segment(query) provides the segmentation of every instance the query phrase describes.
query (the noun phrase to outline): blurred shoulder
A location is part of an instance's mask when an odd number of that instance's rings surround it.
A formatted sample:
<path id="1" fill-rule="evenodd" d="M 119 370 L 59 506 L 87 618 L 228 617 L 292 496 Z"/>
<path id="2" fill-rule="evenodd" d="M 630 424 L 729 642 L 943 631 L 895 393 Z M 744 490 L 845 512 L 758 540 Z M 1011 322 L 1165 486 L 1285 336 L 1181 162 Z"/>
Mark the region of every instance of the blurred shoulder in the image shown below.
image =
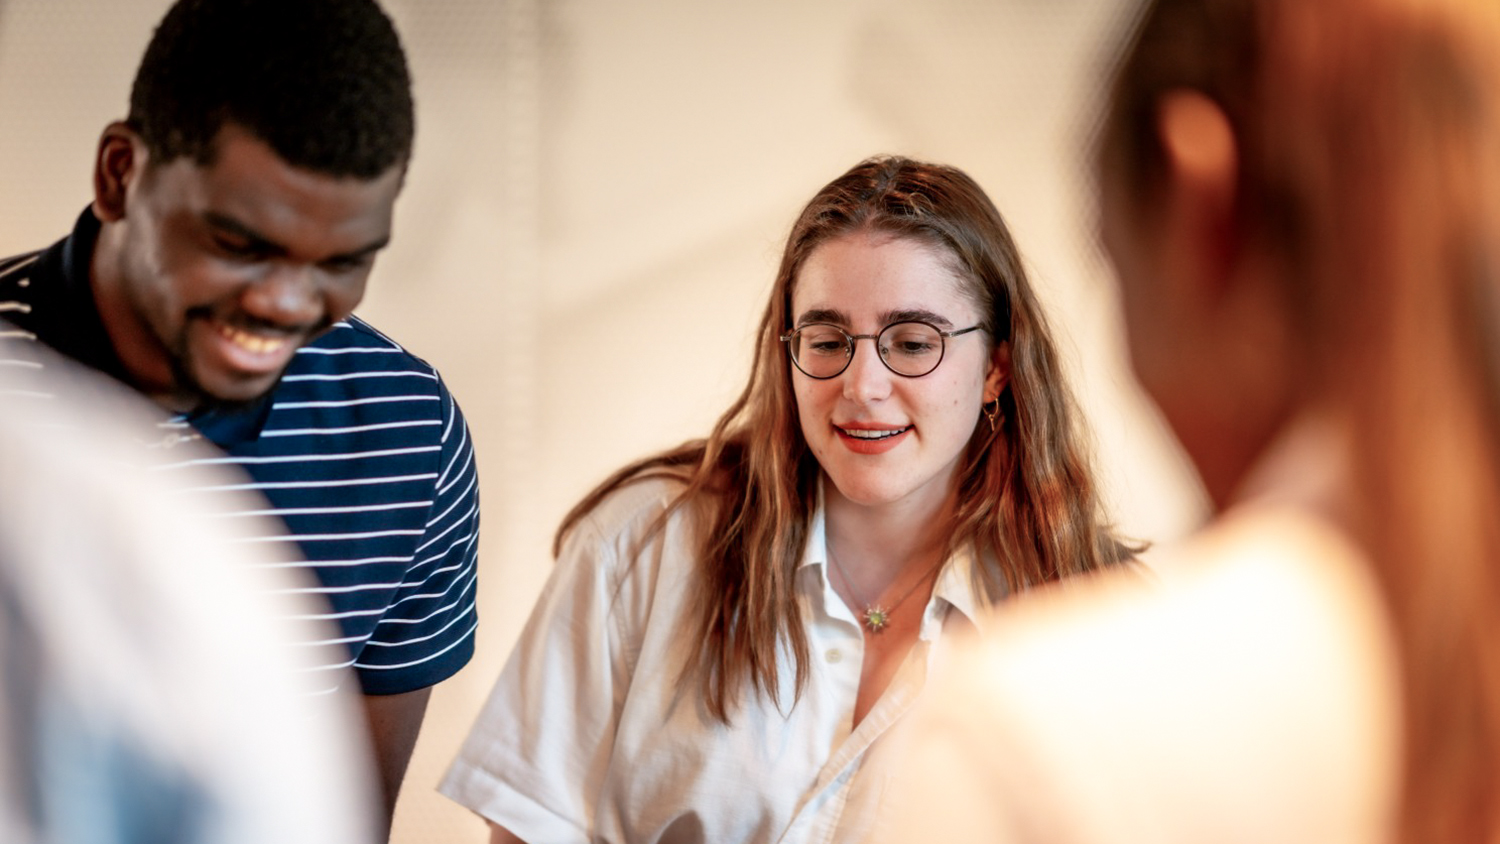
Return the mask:
<path id="1" fill-rule="evenodd" d="M 1152 559 L 1149 572 L 1106 573 L 1061 588 L 1040 590 L 1007 603 L 986 628 L 987 636 L 958 650 L 924 697 L 912 743 L 916 790 L 932 801 L 956 801 L 969 781 L 991 783 L 949 810 L 966 825 L 987 824 L 998 840 L 1117 841 L 1230 840 L 1217 831 L 1255 832 L 1242 840 L 1353 841 L 1377 824 L 1397 766 L 1398 685 L 1389 630 L 1360 550 L 1330 525 L 1293 510 L 1247 507 Z M 952 841 L 970 840 L 954 829 Z"/>
<path id="2" fill-rule="evenodd" d="M 1221 648 L 1228 642 L 1204 636 L 1234 637 L 1251 631 L 1254 652 L 1269 652 L 1282 648 L 1301 649 L 1301 638 L 1342 630 L 1376 638 L 1383 625 L 1378 594 L 1362 552 L 1347 537 L 1326 522 L 1290 508 L 1250 507 L 1228 512 L 1211 526 L 1179 543 L 1159 549 L 1135 563 L 1030 592 L 1007 605 L 996 617 L 995 634 L 1061 652 L 1077 647 L 1091 652 L 1096 646 L 1087 642 L 1106 633 L 1122 651 L 1152 643 L 1179 649 Z M 1279 620 L 1272 630 L 1258 629 L 1267 614 Z M 1180 634 L 1189 627 L 1201 635 L 1187 638 Z"/>

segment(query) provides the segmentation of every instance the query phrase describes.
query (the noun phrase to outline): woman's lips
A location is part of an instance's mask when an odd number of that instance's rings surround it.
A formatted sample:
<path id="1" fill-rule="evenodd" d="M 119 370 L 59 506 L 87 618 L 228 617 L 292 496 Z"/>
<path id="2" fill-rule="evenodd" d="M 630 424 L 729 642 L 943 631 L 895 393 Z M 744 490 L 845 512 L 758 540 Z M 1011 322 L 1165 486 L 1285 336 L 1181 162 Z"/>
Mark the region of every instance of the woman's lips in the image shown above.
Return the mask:
<path id="1" fill-rule="evenodd" d="M 880 454 L 891 450 L 906 438 L 907 434 L 912 430 L 912 426 L 892 427 L 848 427 L 835 425 L 834 427 L 840 441 L 851 451 L 861 454 Z"/>

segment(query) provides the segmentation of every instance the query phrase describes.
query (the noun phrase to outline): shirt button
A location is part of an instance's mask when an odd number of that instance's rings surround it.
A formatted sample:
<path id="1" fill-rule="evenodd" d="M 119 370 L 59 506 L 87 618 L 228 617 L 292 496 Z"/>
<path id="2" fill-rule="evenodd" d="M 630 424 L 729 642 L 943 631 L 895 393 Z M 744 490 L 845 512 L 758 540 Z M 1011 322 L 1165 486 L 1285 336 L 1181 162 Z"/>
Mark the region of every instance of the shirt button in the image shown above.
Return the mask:
<path id="1" fill-rule="evenodd" d="M 836 664 L 842 661 L 843 655 L 841 651 L 835 648 L 827 650 L 824 656 L 829 664 Z"/>

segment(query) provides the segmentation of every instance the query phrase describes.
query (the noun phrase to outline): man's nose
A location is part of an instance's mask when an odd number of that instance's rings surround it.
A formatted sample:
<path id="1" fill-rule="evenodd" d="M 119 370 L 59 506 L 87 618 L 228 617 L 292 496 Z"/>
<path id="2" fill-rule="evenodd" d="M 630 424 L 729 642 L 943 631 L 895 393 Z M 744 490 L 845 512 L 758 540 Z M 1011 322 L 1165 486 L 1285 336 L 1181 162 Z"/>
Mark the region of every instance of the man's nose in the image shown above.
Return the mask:
<path id="1" fill-rule="evenodd" d="M 278 262 L 268 273 L 249 288 L 242 299 L 241 306 L 248 315 L 275 325 L 300 327 L 318 324 L 323 320 L 324 310 L 323 299 L 317 278 L 318 270 L 310 265 L 291 262 Z"/>

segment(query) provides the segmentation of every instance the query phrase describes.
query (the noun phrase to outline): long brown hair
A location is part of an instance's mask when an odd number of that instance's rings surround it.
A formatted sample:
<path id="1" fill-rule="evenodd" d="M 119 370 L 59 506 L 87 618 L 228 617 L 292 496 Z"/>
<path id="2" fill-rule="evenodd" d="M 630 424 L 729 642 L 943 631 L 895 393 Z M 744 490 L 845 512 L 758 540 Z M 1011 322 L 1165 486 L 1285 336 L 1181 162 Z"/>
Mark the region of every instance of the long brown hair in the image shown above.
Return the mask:
<path id="1" fill-rule="evenodd" d="M 995 432 L 978 419 L 957 479 L 959 496 L 949 548 L 972 544 L 984 559 L 998 562 L 981 570 L 981 585 L 992 597 L 1101 567 L 1131 554 L 1102 524 L 1099 499 L 1049 330 L 1002 217 L 979 186 L 959 169 L 896 157 L 865 160 L 820 190 L 798 216 L 788 239 L 769 302 L 760 323 L 750 382 L 708 436 L 622 468 L 577 504 L 558 529 L 556 551 L 571 529 L 611 491 L 634 480 L 668 475 L 687 482 L 674 507 L 692 503 L 700 518 L 696 541 L 697 609 L 693 633 L 705 644 L 694 665 L 709 712 L 726 723 L 741 683 L 777 697 L 779 647 L 786 646 L 795 660 L 798 693 L 807 680 L 808 644 L 798 613 L 794 581 L 816 499 L 819 467 L 801 435 L 783 333 L 791 327 L 791 297 L 801 266 L 822 243 L 861 231 L 918 240 L 946 253 L 978 308 L 988 337 L 1011 344 L 1012 374 L 999 403 L 1003 419 Z"/>
<path id="2" fill-rule="evenodd" d="M 1155 109 L 1165 91 L 1193 88 L 1216 100 L 1233 126 L 1240 154 L 1238 213 L 1245 232 L 1279 261 L 1302 341 L 1311 394 L 1343 409 L 1353 425 L 1350 529 L 1369 555 L 1395 630 L 1403 681 L 1404 769 L 1398 839 L 1406 843 L 1500 841 L 1500 387 L 1500 61 L 1500 5 L 1491 0 L 1160 0 L 1150 7 L 1118 74 L 1100 152 L 1105 178 L 1117 178 L 1148 209 L 1163 180 L 1164 157 L 1157 141 Z"/>

